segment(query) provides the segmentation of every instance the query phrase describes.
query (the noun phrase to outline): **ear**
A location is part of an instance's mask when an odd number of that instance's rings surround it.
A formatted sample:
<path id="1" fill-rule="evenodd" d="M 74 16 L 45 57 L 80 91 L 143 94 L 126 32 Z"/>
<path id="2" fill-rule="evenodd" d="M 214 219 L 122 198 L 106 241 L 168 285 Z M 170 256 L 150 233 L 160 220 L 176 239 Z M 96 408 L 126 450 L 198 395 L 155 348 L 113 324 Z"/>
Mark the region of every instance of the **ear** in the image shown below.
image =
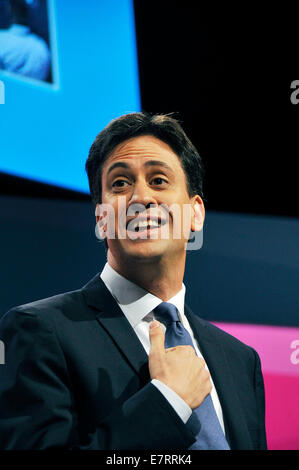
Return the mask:
<path id="1" fill-rule="evenodd" d="M 195 232 L 198 231 L 202 230 L 204 222 L 205 216 L 205 208 L 202 200 L 200 196 L 198 195 L 197 195 L 193 197 L 192 209 L 191 230 Z"/>

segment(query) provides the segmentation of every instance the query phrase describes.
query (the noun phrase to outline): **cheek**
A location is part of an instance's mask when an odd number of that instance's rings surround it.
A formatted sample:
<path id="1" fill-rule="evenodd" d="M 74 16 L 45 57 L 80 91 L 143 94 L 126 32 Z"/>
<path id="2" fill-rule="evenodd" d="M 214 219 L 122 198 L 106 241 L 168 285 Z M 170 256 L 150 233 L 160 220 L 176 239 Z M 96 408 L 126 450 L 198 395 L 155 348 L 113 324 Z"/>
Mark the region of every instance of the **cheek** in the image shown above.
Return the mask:
<path id="1" fill-rule="evenodd" d="M 192 209 L 192 205 L 188 196 L 184 191 L 180 192 L 178 191 L 172 198 L 168 198 L 168 201 L 165 200 L 165 203 L 171 212 L 173 223 L 181 227 L 190 225 L 191 221 Z"/>
<path id="2" fill-rule="evenodd" d="M 105 213 L 105 217 L 107 237 L 111 239 L 119 238 L 121 239 L 126 237 L 126 231 L 127 209 L 127 200 L 126 196 L 118 196 L 120 197 L 105 198 L 105 203 L 102 204 Z"/>
<path id="3" fill-rule="evenodd" d="M 173 229 L 173 238 L 178 239 L 183 239 L 185 240 L 189 238 L 191 227 L 191 219 L 192 213 L 190 204 L 186 203 L 186 204 L 176 206 L 172 211 Z"/>

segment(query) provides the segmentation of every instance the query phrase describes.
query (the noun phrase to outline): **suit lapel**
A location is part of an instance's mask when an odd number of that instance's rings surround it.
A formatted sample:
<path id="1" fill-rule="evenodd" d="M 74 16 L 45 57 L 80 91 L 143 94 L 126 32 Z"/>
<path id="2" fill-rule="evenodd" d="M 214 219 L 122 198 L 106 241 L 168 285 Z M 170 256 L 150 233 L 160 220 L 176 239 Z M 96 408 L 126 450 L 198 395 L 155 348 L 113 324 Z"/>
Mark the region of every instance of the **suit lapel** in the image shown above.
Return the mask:
<path id="1" fill-rule="evenodd" d="M 185 305 L 185 312 L 213 379 L 222 408 L 227 438 L 232 449 L 248 449 L 251 440 L 248 431 L 241 404 L 235 389 L 231 368 L 229 364 L 223 347 L 219 342 L 212 328 L 208 328 L 209 324 L 201 319 Z M 143 386 L 150 381 L 148 365 L 148 357 L 136 334 L 115 300 L 108 290 L 98 274 L 81 289 L 88 306 L 97 311 L 96 318 L 113 340 L 116 346 L 140 377 Z M 238 370 L 233 372 L 238 374 Z"/>
<path id="2" fill-rule="evenodd" d="M 82 288 L 82 292 L 89 307 L 97 310 L 96 318 L 113 340 L 116 346 L 140 377 L 144 385 L 150 380 L 148 365 L 148 357 L 140 341 L 131 325 L 113 297 L 98 274 Z"/>
<path id="3" fill-rule="evenodd" d="M 205 360 L 207 364 L 217 391 L 223 412 L 226 436 L 232 449 L 249 449 L 251 440 L 246 423 L 242 407 L 238 396 L 236 392 L 235 384 L 232 373 L 238 374 L 238 371 L 232 371 L 231 367 L 227 359 L 224 349 L 215 334 L 213 328 L 208 328 L 209 324 L 198 317 L 185 305 L 185 312 Z"/>

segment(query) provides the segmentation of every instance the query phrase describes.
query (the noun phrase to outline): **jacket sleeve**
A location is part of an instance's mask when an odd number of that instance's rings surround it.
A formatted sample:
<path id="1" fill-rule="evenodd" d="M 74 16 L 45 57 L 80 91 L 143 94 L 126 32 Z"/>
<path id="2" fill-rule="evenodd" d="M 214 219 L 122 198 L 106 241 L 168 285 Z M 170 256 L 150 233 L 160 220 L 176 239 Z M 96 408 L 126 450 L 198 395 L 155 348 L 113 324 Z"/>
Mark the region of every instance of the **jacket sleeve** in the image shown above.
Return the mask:
<path id="1" fill-rule="evenodd" d="M 257 450 L 267 450 L 267 442 L 265 424 L 265 391 L 260 359 L 256 351 L 253 349 L 255 357 L 255 365 L 254 382 L 257 406 L 259 426 L 258 446 Z"/>
<path id="2" fill-rule="evenodd" d="M 73 449 L 162 449 L 187 449 L 195 440 L 194 435 L 183 422 L 166 399 L 154 385 L 149 383 L 120 405 L 116 406 L 97 428 L 87 436 L 80 436 L 77 410 L 66 360 L 63 351 L 51 324 L 40 315 L 26 312 L 18 307 L 6 313 L 0 321 L 0 337 L 5 347 L 5 364 L 0 365 L 0 449 L 52 449 L 56 448 Z"/>

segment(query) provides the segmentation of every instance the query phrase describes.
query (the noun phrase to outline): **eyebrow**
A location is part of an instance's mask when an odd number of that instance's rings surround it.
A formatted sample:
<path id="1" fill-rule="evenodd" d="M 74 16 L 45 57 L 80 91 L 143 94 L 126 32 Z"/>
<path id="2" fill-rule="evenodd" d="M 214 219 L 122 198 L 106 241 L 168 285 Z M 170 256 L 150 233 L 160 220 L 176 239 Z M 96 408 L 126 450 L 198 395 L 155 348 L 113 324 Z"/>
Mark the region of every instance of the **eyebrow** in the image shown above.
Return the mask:
<path id="1" fill-rule="evenodd" d="M 146 167 L 155 166 L 160 166 L 164 168 L 173 173 L 173 171 L 171 167 L 169 165 L 162 161 L 158 160 L 149 160 L 144 163 L 145 168 Z M 116 168 L 120 167 L 121 168 L 129 169 L 130 167 L 131 166 L 124 162 L 115 162 L 109 167 L 107 171 L 107 175 Z"/>
<path id="2" fill-rule="evenodd" d="M 114 163 L 109 167 L 107 171 L 107 175 L 116 168 L 118 168 L 119 167 L 128 169 L 129 167 L 130 166 L 126 163 L 122 162 L 116 162 Z"/>

